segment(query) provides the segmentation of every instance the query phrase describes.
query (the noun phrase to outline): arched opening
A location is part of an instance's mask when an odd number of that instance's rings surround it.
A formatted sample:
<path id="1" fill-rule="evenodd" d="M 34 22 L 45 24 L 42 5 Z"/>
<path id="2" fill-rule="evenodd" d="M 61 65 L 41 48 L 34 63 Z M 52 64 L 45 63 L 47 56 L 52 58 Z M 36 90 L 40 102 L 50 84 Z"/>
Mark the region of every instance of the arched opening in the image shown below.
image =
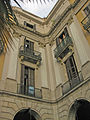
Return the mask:
<path id="1" fill-rule="evenodd" d="M 84 100 L 80 101 L 77 102 L 79 102 L 79 106 L 76 112 L 76 119 L 74 120 L 90 120 L 90 102 L 86 101 L 82 101 Z"/>
<path id="2" fill-rule="evenodd" d="M 29 108 L 30 109 L 23 109 L 18 112 L 15 116 L 13 120 L 41 120 L 40 116 L 37 114 L 39 113 L 37 113 Z"/>
<path id="3" fill-rule="evenodd" d="M 72 106 L 70 110 L 68 120 L 90 120 L 90 102 L 82 99 L 80 100 L 76 100 Z"/>

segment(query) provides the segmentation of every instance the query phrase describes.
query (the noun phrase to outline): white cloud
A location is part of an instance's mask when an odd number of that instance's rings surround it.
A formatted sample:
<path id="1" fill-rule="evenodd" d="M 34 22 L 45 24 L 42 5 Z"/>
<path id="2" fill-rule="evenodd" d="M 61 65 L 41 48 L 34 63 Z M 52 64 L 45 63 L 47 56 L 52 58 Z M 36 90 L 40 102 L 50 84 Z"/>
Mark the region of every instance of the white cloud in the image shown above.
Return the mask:
<path id="1" fill-rule="evenodd" d="M 58 0 L 52 0 L 54 1 L 48 0 L 46 1 L 46 5 L 43 1 L 44 0 L 42 0 L 42 4 L 41 5 L 40 0 L 38 0 L 38 4 L 35 0 L 34 4 L 33 2 L 29 3 L 31 2 L 25 2 L 23 3 L 19 1 L 21 0 L 18 0 L 22 8 L 27 11 L 36 15 L 43 18 L 47 16 Z M 12 0 L 11 0 L 11 4 L 14 6 L 16 6 L 15 2 Z M 48 3 L 48 1 L 49 1 L 49 2 Z"/>

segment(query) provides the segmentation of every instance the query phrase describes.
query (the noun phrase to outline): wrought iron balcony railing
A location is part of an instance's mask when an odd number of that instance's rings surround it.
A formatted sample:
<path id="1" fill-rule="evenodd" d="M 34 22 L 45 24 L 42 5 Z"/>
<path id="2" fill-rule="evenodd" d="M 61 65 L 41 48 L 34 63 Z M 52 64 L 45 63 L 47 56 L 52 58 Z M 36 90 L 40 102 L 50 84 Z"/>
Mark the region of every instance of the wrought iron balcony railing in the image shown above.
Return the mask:
<path id="1" fill-rule="evenodd" d="M 54 53 L 55 58 L 58 59 L 60 56 L 61 59 L 65 57 L 66 56 L 68 52 L 72 51 L 72 49 L 73 43 L 71 37 L 67 36 L 59 45 L 55 48 Z"/>
<path id="2" fill-rule="evenodd" d="M 71 80 L 74 82 L 70 82 L 70 80 L 69 80 L 62 85 L 62 93 L 63 95 L 67 93 L 71 90 L 78 85 L 84 80 L 81 72 L 79 72 L 79 75 L 76 80 Z"/>
<path id="3" fill-rule="evenodd" d="M 19 57 L 22 57 L 22 61 L 26 61 L 31 62 L 38 65 L 38 67 L 41 63 L 42 58 L 41 57 L 41 53 L 37 51 L 34 51 L 30 49 L 25 49 L 24 46 L 21 46 L 19 50 Z"/>
<path id="4" fill-rule="evenodd" d="M 83 28 L 89 32 L 90 34 L 90 14 L 88 14 L 81 22 L 83 26 Z"/>
<path id="5" fill-rule="evenodd" d="M 17 87 L 17 93 L 20 94 L 33 97 L 40 98 L 41 100 L 42 96 L 42 90 L 38 88 L 34 88 L 33 86 L 24 85 L 22 84 L 18 84 Z"/>

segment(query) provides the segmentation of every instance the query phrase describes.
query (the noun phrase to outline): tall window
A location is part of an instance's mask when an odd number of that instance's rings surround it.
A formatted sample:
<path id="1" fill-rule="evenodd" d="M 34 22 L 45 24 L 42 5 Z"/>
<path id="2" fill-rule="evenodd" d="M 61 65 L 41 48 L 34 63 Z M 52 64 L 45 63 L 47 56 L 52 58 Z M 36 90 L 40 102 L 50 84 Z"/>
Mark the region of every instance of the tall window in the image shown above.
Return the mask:
<path id="1" fill-rule="evenodd" d="M 25 40 L 24 47 L 26 52 L 30 52 L 34 51 L 34 42 L 28 41 L 30 40 Z"/>
<path id="2" fill-rule="evenodd" d="M 65 64 L 67 72 L 68 77 L 71 87 L 74 87 L 79 81 L 79 77 L 76 65 L 74 58 L 74 56 L 72 54 L 65 62 Z"/>
<path id="3" fill-rule="evenodd" d="M 56 40 L 56 46 L 59 46 L 62 41 L 63 46 L 64 44 L 64 38 L 68 36 L 69 36 L 67 28 L 65 28 L 63 32 L 61 34 Z"/>
<path id="4" fill-rule="evenodd" d="M 24 94 L 31 95 L 29 96 L 34 96 L 34 92 L 35 82 L 35 69 L 28 67 L 24 65 L 21 65 L 21 92 Z"/>
<path id="5" fill-rule="evenodd" d="M 33 25 L 28 23 L 25 21 L 24 20 L 24 25 L 34 30 L 36 30 L 36 24 Z"/>

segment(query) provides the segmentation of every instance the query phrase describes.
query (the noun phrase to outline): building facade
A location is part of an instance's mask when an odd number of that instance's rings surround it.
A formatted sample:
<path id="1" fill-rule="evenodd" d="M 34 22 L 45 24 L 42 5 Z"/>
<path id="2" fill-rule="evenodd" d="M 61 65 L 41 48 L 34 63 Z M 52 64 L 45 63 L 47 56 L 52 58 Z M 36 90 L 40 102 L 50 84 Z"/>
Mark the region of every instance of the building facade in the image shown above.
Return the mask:
<path id="1" fill-rule="evenodd" d="M 13 38 L 15 42 L 15 47 L 9 50 L 5 53 L 0 50 L 0 110 L 0 120 L 89 120 L 90 118 L 90 58 L 90 0 L 59 0 L 50 13 L 46 18 L 40 18 L 23 10 L 19 8 L 15 7 L 13 9 L 18 20 L 19 24 L 18 26 L 13 25 Z"/>

